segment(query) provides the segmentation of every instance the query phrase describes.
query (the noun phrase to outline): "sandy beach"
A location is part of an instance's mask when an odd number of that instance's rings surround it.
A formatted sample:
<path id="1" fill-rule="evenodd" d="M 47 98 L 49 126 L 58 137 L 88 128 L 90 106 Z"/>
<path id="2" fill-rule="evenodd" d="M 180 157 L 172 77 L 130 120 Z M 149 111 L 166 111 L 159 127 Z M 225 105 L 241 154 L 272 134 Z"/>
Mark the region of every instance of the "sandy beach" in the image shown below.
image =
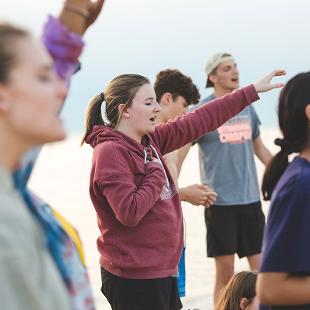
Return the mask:
<path id="1" fill-rule="evenodd" d="M 90 146 L 79 147 L 80 136 L 70 136 L 64 142 L 58 143 L 45 147 L 41 153 L 30 182 L 32 189 L 73 223 L 78 230 L 83 241 L 90 278 L 98 309 L 110 309 L 109 305 L 100 291 L 101 282 L 100 278 L 99 257 L 96 247 L 96 242 L 99 232 L 97 226 L 95 213 L 88 194 L 89 173 L 91 162 L 92 152 Z M 206 258 L 205 231 L 203 208 L 184 203 L 183 210 L 186 222 L 186 229 L 187 235 L 186 239 L 187 249 L 186 263 L 187 273 L 187 296 L 182 301 L 185 309 L 193 309 L 206 310 L 212 309 L 212 296 L 214 276 L 214 263 L 213 259 Z M 184 186 L 199 182 L 198 155 L 198 149 L 195 145 L 191 150 L 182 168 L 179 185 Z M 278 150 L 273 144 L 274 138 L 278 136 L 278 131 L 270 129 L 266 129 L 261 132 L 263 140 L 273 153 Z M 240 260 L 236 259 L 236 271 L 248 269 L 246 260 Z M 257 161 L 258 176 L 260 181 L 263 171 L 263 165 Z M 267 212 L 268 205 L 264 204 L 264 211 Z"/>

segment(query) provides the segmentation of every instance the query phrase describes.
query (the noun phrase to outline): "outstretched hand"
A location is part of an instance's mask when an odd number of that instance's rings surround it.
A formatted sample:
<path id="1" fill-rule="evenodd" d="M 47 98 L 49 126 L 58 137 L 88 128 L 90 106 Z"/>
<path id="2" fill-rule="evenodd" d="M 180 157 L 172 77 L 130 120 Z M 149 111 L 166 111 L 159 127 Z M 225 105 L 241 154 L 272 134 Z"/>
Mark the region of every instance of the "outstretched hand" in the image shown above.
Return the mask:
<path id="1" fill-rule="evenodd" d="M 261 79 L 257 81 L 253 84 L 257 93 L 270 91 L 271 90 L 277 88 L 282 88 L 284 85 L 284 83 L 271 83 L 272 79 L 277 76 L 282 76 L 286 74 L 286 71 L 284 70 L 274 70 L 266 76 Z"/>

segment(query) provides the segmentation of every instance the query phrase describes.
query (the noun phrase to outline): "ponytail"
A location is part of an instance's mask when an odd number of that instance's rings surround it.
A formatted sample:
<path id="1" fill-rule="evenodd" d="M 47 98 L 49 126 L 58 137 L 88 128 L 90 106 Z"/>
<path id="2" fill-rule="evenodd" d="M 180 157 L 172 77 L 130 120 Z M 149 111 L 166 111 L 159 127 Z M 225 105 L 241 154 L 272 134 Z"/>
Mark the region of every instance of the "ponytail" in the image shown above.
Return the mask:
<path id="1" fill-rule="evenodd" d="M 272 193 L 278 181 L 288 165 L 288 154 L 282 151 L 281 151 L 275 155 L 272 159 L 267 166 L 263 177 L 262 186 L 262 194 L 265 201 L 270 200 L 272 195 Z"/>
<path id="2" fill-rule="evenodd" d="M 274 189 L 278 181 L 284 172 L 287 167 L 289 163 L 289 159 L 288 158 L 290 154 L 300 152 L 301 145 L 303 145 L 303 141 L 298 140 L 293 143 L 289 143 L 287 140 L 278 138 L 273 142 L 277 145 L 281 147 L 281 151 L 274 156 L 271 161 L 267 166 L 263 177 L 262 186 L 262 191 L 263 197 L 265 201 L 270 200 Z"/>
<path id="3" fill-rule="evenodd" d="M 87 137 L 92 131 L 94 126 L 97 125 L 106 125 L 102 117 L 101 108 L 102 104 L 105 100 L 104 95 L 104 93 L 100 93 L 100 94 L 95 96 L 91 101 L 88 106 L 86 114 L 86 118 L 85 125 L 86 129 L 82 139 L 81 142 L 81 146 L 85 142 Z"/>

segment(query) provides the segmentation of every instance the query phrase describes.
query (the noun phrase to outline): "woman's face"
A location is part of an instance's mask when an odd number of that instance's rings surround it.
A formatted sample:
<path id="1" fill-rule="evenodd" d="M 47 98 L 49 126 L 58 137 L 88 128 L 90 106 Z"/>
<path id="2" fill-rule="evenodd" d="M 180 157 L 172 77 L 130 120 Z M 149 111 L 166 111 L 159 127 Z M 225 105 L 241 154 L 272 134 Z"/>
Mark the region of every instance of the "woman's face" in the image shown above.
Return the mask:
<path id="1" fill-rule="evenodd" d="M 30 147 L 37 144 L 61 140 L 65 137 L 64 129 L 61 121 L 59 117 L 61 106 L 66 95 L 66 88 L 64 82 L 57 77 L 54 71 L 51 58 L 47 52 L 40 44 L 31 37 L 25 37 L 15 42 L 13 47 L 16 55 L 15 63 L 11 69 L 9 76 L 8 83 L 4 84 L 0 84 L 0 112 L 9 128 L 10 132 L 23 142 Z"/>
<path id="2" fill-rule="evenodd" d="M 133 100 L 132 105 L 128 108 L 126 114 L 129 120 L 131 128 L 137 135 L 141 137 L 146 134 L 153 132 L 155 129 L 156 118 L 161 109 L 156 99 L 156 95 L 153 87 L 149 84 L 143 84 L 137 92 Z"/>

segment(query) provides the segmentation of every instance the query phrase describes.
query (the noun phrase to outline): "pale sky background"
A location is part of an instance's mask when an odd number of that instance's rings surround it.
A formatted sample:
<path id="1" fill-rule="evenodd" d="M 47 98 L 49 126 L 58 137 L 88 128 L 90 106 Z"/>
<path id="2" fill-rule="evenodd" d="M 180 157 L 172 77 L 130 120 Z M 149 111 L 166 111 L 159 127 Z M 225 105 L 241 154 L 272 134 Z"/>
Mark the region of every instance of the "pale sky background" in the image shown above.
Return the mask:
<path id="1" fill-rule="evenodd" d="M 276 67 L 287 69 L 288 74 L 285 80 L 302 71 L 310 70 L 310 42 L 309 38 L 310 24 L 309 14 L 310 10 L 310 0 L 200 0 L 107 0 L 102 13 L 97 22 L 86 34 L 85 39 L 87 45 L 81 58 L 83 69 L 73 79 L 69 98 L 63 113 L 66 125 L 70 132 L 82 132 L 85 107 L 91 97 L 105 88 L 109 80 L 120 73 L 139 73 L 147 76 L 153 81 L 159 71 L 166 68 L 177 68 L 191 77 L 199 88 L 203 97 L 209 93 L 204 87 L 205 83 L 204 66 L 209 56 L 216 52 L 227 51 L 233 54 L 237 60 L 242 86 L 250 83 Z M 47 13 L 57 15 L 62 5 L 62 0 L 23 1 L 19 0 L 1 0 L 0 9 L 0 19 L 22 25 L 39 35 Z M 264 94 L 261 101 L 254 105 L 264 126 L 277 126 L 275 109 L 279 91 L 275 91 L 271 94 Z"/>

